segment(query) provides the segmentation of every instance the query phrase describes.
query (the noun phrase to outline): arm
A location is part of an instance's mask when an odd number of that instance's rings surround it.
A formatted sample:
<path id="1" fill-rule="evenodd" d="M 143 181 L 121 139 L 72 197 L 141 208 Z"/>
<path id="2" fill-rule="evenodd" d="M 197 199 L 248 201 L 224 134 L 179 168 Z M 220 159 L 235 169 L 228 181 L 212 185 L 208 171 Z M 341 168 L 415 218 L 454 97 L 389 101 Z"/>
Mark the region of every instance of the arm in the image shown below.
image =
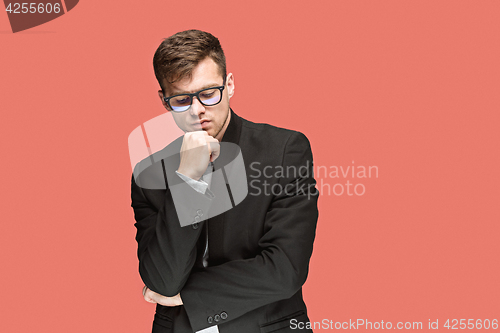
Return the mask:
<path id="1" fill-rule="evenodd" d="M 138 186 L 133 177 L 132 182 L 132 205 L 135 215 L 137 232 L 136 239 L 138 243 L 139 272 L 143 281 L 148 288 L 162 295 L 171 296 L 178 294 L 187 279 L 196 259 L 196 243 L 201 233 L 201 225 L 195 229 L 190 225 L 181 227 L 172 196 L 170 190 L 147 190 Z M 182 187 L 182 191 L 176 191 L 190 199 L 178 200 L 190 206 L 183 210 L 188 214 L 195 215 L 198 207 L 207 212 L 211 199 L 193 189 L 187 184 L 180 183 L 175 186 Z M 153 205 L 152 197 L 157 198 L 159 205 Z M 149 193 L 149 197 L 145 193 Z"/>
<path id="2" fill-rule="evenodd" d="M 283 166 L 309 166 L 308 174 L 293 179 L 293 176 L 280 178 L 279 183 L 287 192 L 273 198 L 265 219 L 264 226 L 265 232 L 259 241 L 260 252 L 255 258 L 231 261 L 218 266 L 209 267 L 200 272 L 192 273 L 180 293 L 193 330 L 198 331 L 212 325 L 207 322 L 207 317 L 224 312 L 228 314 L 226 322 L 262 306 L 293 296 L 301 287 L 306 280 L 318 216 L 315 183 L 312 173 L 312 153 L 307 139 L 301 133 L 293 133 L 284 148 Z"/>
<path id="3" fill-rule="evenodd" d="M 213 197 L 210 191 L 203 193 L 197 191 L 179 177 L 175 171 L 179 166 L 179 162 L 190 165 L 203 173 L 209 162 L 210 158 L 215 159 L 218 155 L 219 148 L 217 143 L 213 144 L 212 157 L 209 153 L 209 144 L 204 146 L 200 143 L 209 143 L 215 140 L 206 137 L 205 132 L 185 134 L 180 154 L 168 155 L 163 159 L 145 168 L 139 164 L 135 169 L 143 172 L 135 172 L 132 181 L 132 205 L 135 215 L 137 232 L 136 239 L 138 243 L 139 272 L 146 286 L 151 290 L 165 296 L 173 296 L 179 293 L 187 279 L 195 262 L 196 256 L 196 244 L 202 229 L 196 222 L 206 219 Z M 199 158 L 202 152 L 206 153 L 202 160 L 197 163 L 192 163 L 193 155 Z M 151 160 L 145 160 L 146 165 Z"/>

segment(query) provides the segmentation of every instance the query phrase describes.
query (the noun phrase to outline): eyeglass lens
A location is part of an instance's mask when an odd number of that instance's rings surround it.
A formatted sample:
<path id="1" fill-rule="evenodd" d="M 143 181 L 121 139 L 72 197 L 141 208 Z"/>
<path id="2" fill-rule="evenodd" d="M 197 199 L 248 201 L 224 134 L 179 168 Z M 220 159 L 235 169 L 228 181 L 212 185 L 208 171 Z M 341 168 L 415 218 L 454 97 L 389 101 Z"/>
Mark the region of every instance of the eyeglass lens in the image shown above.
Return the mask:
<path id="1" fill-rule="evenodd" d="M 215 104 L 219 103 L 221 96 L 221 91 L 217 87 L 213 89 L 209 89 L 201 91 L 198 95 L 201 103 L 207 106 L 215 105 Z M 188 109 L 192 103 L 192 97 L 188 95 L 181 95 L 173 97 L 169 101 L 170 105 L 174 111 L 184 111 Z"/>

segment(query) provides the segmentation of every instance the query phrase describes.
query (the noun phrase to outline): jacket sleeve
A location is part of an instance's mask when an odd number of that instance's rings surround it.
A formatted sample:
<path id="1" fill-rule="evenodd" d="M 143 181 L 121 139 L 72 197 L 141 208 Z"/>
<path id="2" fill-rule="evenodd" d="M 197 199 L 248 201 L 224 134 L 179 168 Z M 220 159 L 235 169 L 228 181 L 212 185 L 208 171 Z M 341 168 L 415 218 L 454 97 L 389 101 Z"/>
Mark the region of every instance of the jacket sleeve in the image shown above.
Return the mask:
<path id="1" fill-rule="evenodd" d="M 192 273 L 180 293 L 193 330 L 198 331 L 216 324 L 220 324 L 239 317 L 248 312 L 271 303 L 292 297 L 303 285 L 307 278 L 309 260 L 312 252 L 318 215 L 317 204 L 318 194 L 312 172 L 312 155 L 308 139 L 301 133 L 293 132 L 284 148 L 283 166 L 293 166 L 300 170 L 309 170 L 296 176 L 292 175 L 279 178 L 278 182 L 284 191 L 279 195 L 274 197 L 265 217 L 264 228 L 265 232 L 259 241 L 260 253 L 254 258 L 227 262 L 218 266 L 209 267 L 202 271 Z M 224 321 L 209 323 L 206 318 L 224 313 Z"/>
<path id="2" fill-rule="evenodd" d="M 212 200 L 209 195 L 199 193 L 179 178 L 175 185 L 176 189 L 174 193 L 163 184 L 163 189 L 151 189 L 141 185 L 161 182 L 166 183 L 160 163 L 155 163 L 137 177 L 132 177 L 131 199 L 136 221 L 135 226 L 137 230 L 136 239 L 138 243 L 139 272 L 143 281 L 148 288 L 164 296 L 173 296 L 179 293 L 188 278 L 196 258 L 196 244 L 201 233 L 203 222 L 181 226 L 180 218 L 197 222 L 196 218 L 204 212 L 208 211 Z M 173 176 L 167 178 L 171 180 L 177 175 L 172 171 Z"/>

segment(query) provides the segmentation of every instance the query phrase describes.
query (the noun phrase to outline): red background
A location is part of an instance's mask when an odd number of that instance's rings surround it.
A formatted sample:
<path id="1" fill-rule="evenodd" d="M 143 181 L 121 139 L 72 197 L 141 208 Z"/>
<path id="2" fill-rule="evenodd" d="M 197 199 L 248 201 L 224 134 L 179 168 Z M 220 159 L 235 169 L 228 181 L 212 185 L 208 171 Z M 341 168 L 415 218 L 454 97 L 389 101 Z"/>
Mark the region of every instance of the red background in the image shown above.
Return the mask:
<path id="1" fill-rule="evenodd" d="M 465 319 L 500 319 L 499 214 L 500 1 L 171 1 L 119 2 L 86 0 L 60 18 L 24 32 L 12 34 L 5 12 L 0 13 L 0 87 L 2 175 L 0 253 L 2 290 L 0 332 L 150 332 L 154 306 L 142 300 L 130 195 L 131 170 L 126 137 L 140 124 L 164 112 L 156 92 L 158 88 L 152 69 L 152 55 L 163 38 L 181 30 L 194 28 L 209 31 L 220 39 L 228 60 L 228 70 L 235 75 L 235 95 L 231 101 L 234 111 L 247 119 L 302 131 L 310 138 L 316 166 L 378 166 L 378 179 L 324 178 L 325 183 L 363 183 L 367 191 L 361 197 L 322 192 L 316 242 L 304 293 L 311 321 L 323 320 L 422 321 L 426 330 L 428 320 Z"/>

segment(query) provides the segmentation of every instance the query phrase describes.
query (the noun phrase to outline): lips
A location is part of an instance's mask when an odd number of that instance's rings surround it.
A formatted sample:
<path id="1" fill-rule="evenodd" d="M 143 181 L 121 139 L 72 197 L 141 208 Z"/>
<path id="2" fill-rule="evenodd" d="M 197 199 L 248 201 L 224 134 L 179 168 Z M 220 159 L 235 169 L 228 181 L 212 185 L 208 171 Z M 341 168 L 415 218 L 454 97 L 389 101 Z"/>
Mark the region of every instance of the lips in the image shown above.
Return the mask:
<path id="1" fill-rule="evenodd" d="M 208 120 L 204 119 L 206 120 L 201 120 L 193 124 L 192 123 L 192 127 L 197 128 L 201 127 L 202 129 L 208 127 L 211 122 L 212 121 Z"/>
<path id="2" fill-rule="evenodd" d="M 208 121 L 202 121 L 201 123 L 201 127 L 204 129 L 208 127 L 209 126 L 211 122 L 207 120 Z"/>
<path id="3" fill-rule="evenodd" d="M 200 126 L 198 125 L 204 126 L 205 124 L 205 126 L 209 124 L 210 122 L 210 120 L 201 120 L 193 124 L 193 126 Z"/>

